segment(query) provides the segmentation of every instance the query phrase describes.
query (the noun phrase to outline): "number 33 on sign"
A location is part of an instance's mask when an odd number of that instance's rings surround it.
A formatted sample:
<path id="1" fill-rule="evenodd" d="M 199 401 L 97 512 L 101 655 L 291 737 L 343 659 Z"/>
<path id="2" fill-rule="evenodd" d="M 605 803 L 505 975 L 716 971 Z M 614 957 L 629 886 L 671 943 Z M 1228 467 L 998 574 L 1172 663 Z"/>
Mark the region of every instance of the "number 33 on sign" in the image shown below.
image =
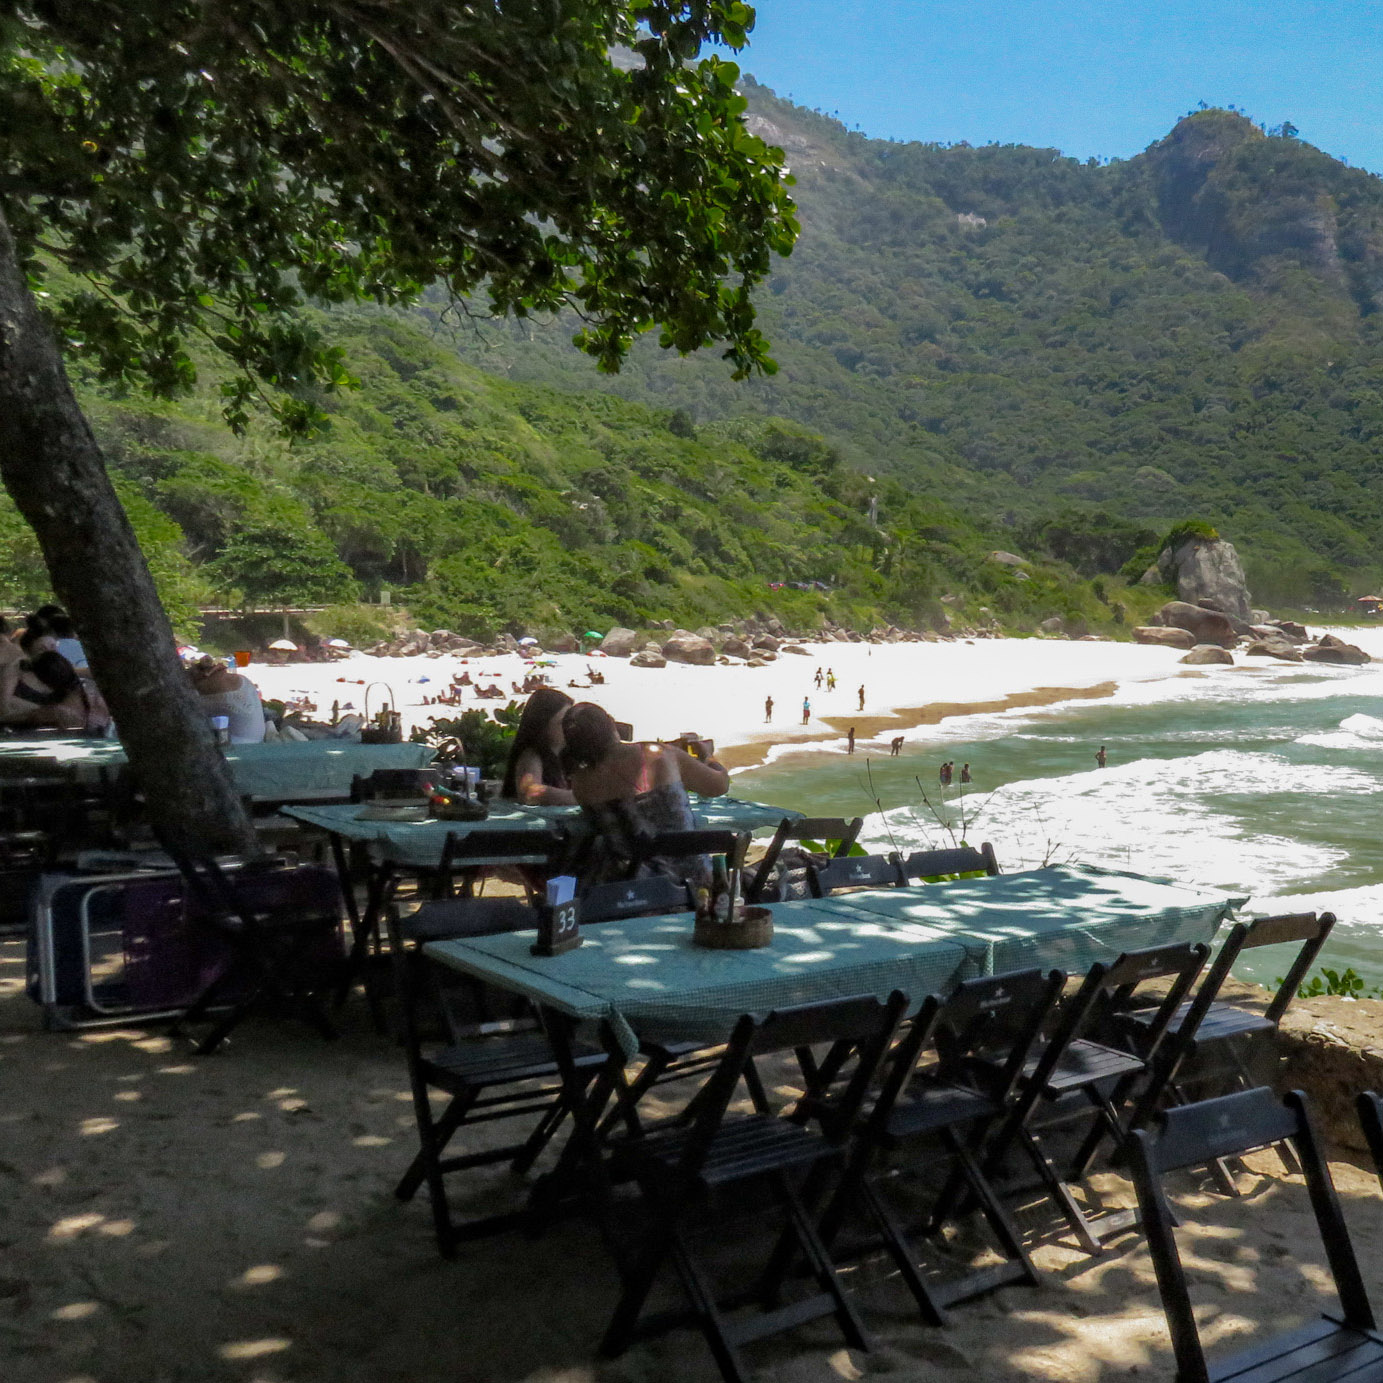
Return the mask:
<path id="1" fill-rule="evenodd" d="M 576 879 L 572 876 L 558 876 L 548 881 L 546 905 L 540 909 L 538 937 L 531 950 L 534 955 L 555 956 L 582 945 L 579 923 L 579 906 L 575 896 Z"/>

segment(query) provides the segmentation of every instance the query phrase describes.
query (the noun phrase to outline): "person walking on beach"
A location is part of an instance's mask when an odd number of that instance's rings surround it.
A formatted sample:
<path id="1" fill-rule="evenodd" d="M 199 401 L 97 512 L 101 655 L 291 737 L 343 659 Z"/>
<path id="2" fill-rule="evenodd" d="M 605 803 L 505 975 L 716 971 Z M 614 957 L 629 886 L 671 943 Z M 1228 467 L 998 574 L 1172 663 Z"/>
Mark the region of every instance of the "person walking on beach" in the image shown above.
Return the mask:
<path id="1" fill-rule="evenodd" d="M 960 779 L 961 784 L 968 784 L 972 781 L 969 762 L 962 764 Z"/>
<path id="2" fill-rule="evenodd" d="M 853 755 L 855 752 L 856 728 L 852 726 L 848 729 L 847 742 L 847 754 Z"/>
<path id="3" fill-rule="evenodd" d="M 770 695 L 766 697 L 764 705 L 765 713 L 765 723 L 770 723 L 772 719 L 772 715 L 774 703 L 772 696 Z"/>
<path id="4" fill-rule="evenodd" d="M 904 736 L 900 735 L 893 738 L 890 742 L 890 757 L 899 757 L 904 740 Z"/>
<path id="5" fill-rule="evenodd" d="M 865 688 L 862 684 L 858 690 L 858 710 L 862 712 L 865 706 Z"/>
<path id="6" fill-rule="evenodd" d="M 1100 769 L 1104 769 L 1107 765 L 1107 754 L 1105 746 L 1102 745 L 1096 755 L 1096 759 L 1097 765 Z"/>
<path id="7" fill-rule="evenodd" d="M 829 692 L 833 692 L 836 687 L 836 679 L 833 670 L 828 668 L 826 674 L 826 687 Z"/>
<path id="8" fill-rule="evenodd" d="M 804 697 L 802 705 L 802 724 L 807 725 L 809 721 L 811 713 L 811 704 L 808 697 Z"/>
<path id="9" fill-rule="evenodd" d="M 820 690 L 822 686 L 823 678 L 823 670 L 819 667 L 815 671 L 814 680 L 815 689 Z"/>

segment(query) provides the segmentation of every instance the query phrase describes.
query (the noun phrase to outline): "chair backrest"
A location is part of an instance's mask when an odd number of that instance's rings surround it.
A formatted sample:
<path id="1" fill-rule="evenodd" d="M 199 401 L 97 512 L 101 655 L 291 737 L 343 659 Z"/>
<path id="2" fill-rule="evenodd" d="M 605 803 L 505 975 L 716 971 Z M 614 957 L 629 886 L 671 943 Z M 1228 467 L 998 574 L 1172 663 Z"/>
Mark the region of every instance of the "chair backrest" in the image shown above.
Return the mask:
<path id="1" fill-rule="evenodd" d="M 738 1020 L 720 1061 L 694 1100 L 696 1115 L 680 1161 L 682 1173 L 694 1176 L 700 1168 L 749 1062 L 754 1057 L 826 1043 L 852 1043 L 857 1053 L 855 1071 L 839 1093 L 817 1088 L 811 1081 L 802 1103 L 811 1104 L 829 1137 L 842 1138 L 848 1133 L 875 1073 L 907 1009 L 907 995 L 895 990 L 885 1002 L 871 996 L 850 997 L 773 1011 L 765 1016 L 746 1014 Z"/>
<path id="2" fill-rule="evenodd" d="M 537 861 L 537 868 L 549 873 L 567 847 L 568 836 L 563 829 L 533 830 L 504 828 L 448 832 L 434 877 L 433 895 L 439 899 L 451 893 L 453 871 L 473 866 L 479 861 L 490 863 Z"/>
<path id="3" fill-rule="evenodd" d="M 604 922 L 639 916 L 653 916 L 687 911 L 694 906 L 687 883 L 664 875 L 654 875 L 642 878 L 591 885 L 579 894 L 581 924 Z"/>
<path id="4" fill-rule="evenodd" d="M 798 820 L 783 819 L 744 889 L 744 895 L 750 903 L 758 902 L 772 875 L 784 847 L 789 841 L 836 841 L 833 857 L 838 858 L 849 854 L 863 825 L 863 817 L 857 817 L 848 821 L 842 818 L 805 818 Z"/>
<path id="5" fill-rule="evenodd" d="M 978 849 L 969 846 L 913 852 L 905 859 L 903 867 L 907 879 L 927 880 L 950 875 L 982 872 L 989 876 L 997 876 L 1000 871 L 992 845 L 986 841 Z"/>
<path id="6" fill-rule="evenodd" d="M 1061 993 L 1066 979 L 1064 972 L 1032 969 L 963 981 L 949 997 L 929 996 L 890 1055 L 887 1071 L 870 1117 L 881 1130 L 918 1072 L 923 1055 L 934 1049 L 939 1059 L 934 1074 L 951 1083 L 982 1085 L 984 1093 L 1001 1106 L 1007 1101 L 1041 1035 L 1044 1024 Z M 984 1066 L 971 1059 L 984 1056 Z M 1000 1075 L 993 1077 L 996 1062 Z"/>
<path id="7" fill-rule="evenodd" d="M 1160 1181 L 1164 1174 L 1284 1140 L 1291 1142 L 1302 1165 L 1312 1205 L 1347 1326 L 1359 1330 L 1373 1330 L 1374 1317 L 1327 1164 L 1312 1127 L 1303 1093 L 1293 1090 L 1281 1101 L 1265 1086 L 1168 1110 L 1158 1131 L 1136 1130 L 1131 1137 L 1129 1163 L 1176 1358 L 1178 1383 L 1210 1383 L 1212 1376 L 1201 1344 L 1173 1228 L 1176 1222 Z M 1255 1339 L 1253 1354 L 1264 1357 L 1264 1342 Z M 1212 1377 L 1228 1377 L 1223 1361 Z"/>
<path id="8" fill-rule="evenodd" d="M 679 859 L 692 856 L 724 854 L 728 868 L 741 868 L 750 833 L 723 829 L 695 829 L 663 832 L 634 838 L 628 861 L 627 875 L 635 878 L 641 865 L 651 859 Z"/>
<path id="9" fill-rule="evenodd" d="M 352 802 L 361 802 L 390 797 L 422 797 L 424 792 L 424 783 L 430 782 L 431 776 L 426 770 L 410 769 L 375 769 L 367 776 L 353 775 L 350 796 Z"/>
<path id="10" fill-rule="evenodd" d="M 1206 944 L 1178 943 L 1121 954 L 1113 963 L 1097 962 L 1091 967 L 1076 994 L 1063 1007 L 1055 1030 L 1041 1053 L 1015 1117 L 1019 1122 L 1030 1112 L 1068 1048 L 1086 1032 L 1101 1027 L 1109 1014 L 1132 1006 L 1132 996 L 1142 984 L 1170 977 L 1172 981 L 1145 1033 L 1140 1057 L 1147 1063 L 1152 1061 L 1170 1024 L 1209 954 Z"/>
<path id="11" fill-rule="evenodd" d="M 896 852 L 886 854 L 851 856 L 834 859 L 823 865 L 808 865 L 808 874 L 813 896 L 820 898 L 840 889 L 864 887 L 893 887 L 905 884 L 901 863 Z"/>
<path id="12" fill-rule="evenodd" d="M 1332 912 L 1276 915 L 1257 919 L 1248 924 L 1248 929 L 1240 949 L 1245 949 L 1298 942 L 1303 943 L 1266 1012 L 1266 1016 L 1274 1023 L 1280 1023 L 1333 929 L 1336 919 Z"/>

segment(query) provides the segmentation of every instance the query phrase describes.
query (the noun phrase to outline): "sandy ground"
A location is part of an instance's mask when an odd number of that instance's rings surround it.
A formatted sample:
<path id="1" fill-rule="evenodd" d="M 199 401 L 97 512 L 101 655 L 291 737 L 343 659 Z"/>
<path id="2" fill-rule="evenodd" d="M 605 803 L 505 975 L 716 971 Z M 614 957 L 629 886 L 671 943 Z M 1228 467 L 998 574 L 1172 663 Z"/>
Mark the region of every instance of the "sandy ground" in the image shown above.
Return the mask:
<path id="1" fill-rule="evenodd" d="M 705 667 L 671 664 L 662 669 L 634 668 L 624 659 L 551 655 L 555 666 L 544 670 L 552 683 L 578 700 L 594 699 L 618 719 L 632 723 L 638 738 L 669 739 L 689 730 L 714 739 L 721 748 L 737 747 L 732 766 L 746 766 L 776 744 L 805 747 L 840 738 L 855 724 L 860 745 L 884 748 L 892 737 L 947 716 L 1110 694 L 1117 683 L 1178 675 L 1180 650 L 1121 643 L 1002 639 L 951 643 L 806 645 L 810 656 L 786 655 L 759 669 L 740 664 Z M 420 704 L 444 688 L 462 669 L 509 692 L 530 668 L 517 654 L 465 660 L 451 656 L 382 659 L 357 653 L 340 662 L 276 667 L 254 663 L 246 671 L 267 699 L 309 694 L 325 716 L 335 702 L 363 709 L 368 688 L 372 713 L 393 693 L 408 726 L 457 712 Z M 816 668 L 833 668 L 838 683 L 834 693 L 814 688 Z M 605 674 L 605 685 L 583 688 L 588 665 Z M 497 701 L 477 701 L 467 690 L 462 707 L 504 705 Z M 765 699 L 774 699 L 772 721 L 765 721 Z M 810 700 L 810 715 L 803 725 L 802 699 Z"/>
<path id="2" fill-rule="evenodd" d="M 369 1028 L 358 1001 L 338 1042 L 327 1044 L 296 1022 L 261 1017 L 215 1057 L 196 1060 L 153 1028 L 45 1034 L 20 990 L 21 947 L 0 945 L 0 1379 L 13 1383 L 423 1383 L 433 1380 L 611 1380 L 620 1383 L 714 1383 L 717 1375 L 699 1337 L 683 1331 L 597 1366 L 593 1350 L 615 1298 L 615 1276 L 596 1232 L 573 1219 L 534 1239 L 517 1234 L 466 1246 L 453 1264 L 436 1256 L 424 1202 L 399 1206 L 390 1188 L 415 1146 L 401 1053 Z M 1171 1378 L 1171 1358 L 1147 1255 L 1134 1234 L 1094 1260 L 1058 1243 L 1049 1215 L 1024 1216 L 1043 1278 L 1039 1288 L 1014 1287 L 958 1307 L 950 1328 L 928 1329 L 882 1261 L 868 1258 L 847 1277 L 878 1343 L 870 1354 L 847 1351 L 823 1322 L 748 1350 L 755 1383 L 837 1383 L 870 1374 L 901 1380 Z M 1173 1183 L 1189 1229 L 1183 1246 L 1211 1340 L 1278 1330 L 1331 1304 L 1303 1188 L 1264 1153 L 1237 1201 L 1204 1193 L 1191 1178 Z M 1383 1207 L 1376 1178 L 1343 1161 L 1334 1166 L 1370 1286 L 1383 1285 Z M 467 1173 L 471 1209 L 495 1205 L 517 1189 L 509 1172 Z M 1107 1204 L 1127 1203 L 1129 1187 L 1115 1175 L 1094 1179 Z"/>

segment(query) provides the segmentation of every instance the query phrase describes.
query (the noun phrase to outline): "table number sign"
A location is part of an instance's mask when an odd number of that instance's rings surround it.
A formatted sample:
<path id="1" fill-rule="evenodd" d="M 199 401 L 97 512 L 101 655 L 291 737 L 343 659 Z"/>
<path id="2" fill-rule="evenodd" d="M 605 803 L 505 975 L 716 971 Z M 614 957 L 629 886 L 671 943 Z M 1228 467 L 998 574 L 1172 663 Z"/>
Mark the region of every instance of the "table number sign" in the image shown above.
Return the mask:
<path id="1" fill-rule="evenodd" d="M 576 878 L 572 876 L 557 876 L 547 882 L 545 904 L 541 907 L 537 941 L 531 947 L 532 954 L 542 956 L 555 956 L 580 946 L 582 942 L 579 925 L 579 905 L 575 896 Z"/>

